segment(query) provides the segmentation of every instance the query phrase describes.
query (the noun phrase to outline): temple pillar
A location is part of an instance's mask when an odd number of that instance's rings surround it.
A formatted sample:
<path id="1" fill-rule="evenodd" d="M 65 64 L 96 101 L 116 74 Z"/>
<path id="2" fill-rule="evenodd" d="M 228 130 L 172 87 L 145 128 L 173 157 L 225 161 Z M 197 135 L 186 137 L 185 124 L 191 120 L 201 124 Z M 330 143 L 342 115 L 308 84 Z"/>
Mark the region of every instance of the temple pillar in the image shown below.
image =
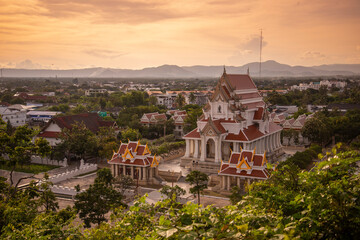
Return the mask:
<path id="1" fill-rule="evenodd" d="M 240 189 L 241 188 L 240 179 L 239 177 L 236 178 L 237 184 L 237 185 Z"/>
<path id="2" fill-rule="evenodd" d="M 221 189 L 224 190 L 225 190 L 225 183 L 226 185 L 225 180 L 225 176 L 221 176 Z"/>
<path id="3" fill-rule="evenodd" d="M 219 151 L 219 138 L 215 138 L 215 162 L 219 162 L 219 156 L 221 156 L 221 151 Z"/>
<path id="4" fill-rule="evenodd" d="M 149 176 L 150 174 L 150 181 L 152 179 L 154 175 L 153 172 L 153 168 L 151 168 L 149 169 L 150 173 Z"/>
<path id="5" fill-rule="evenodd" d="M 189 157 L 190 155 L 190 140 L 188 139 L 186 139 L 186 148 L 185 157 Z"/>
<path id="6" fill-rule="evenodd" d="M 231 190 L 231 177 L 229 176 L 227 176 L 227 190 Z"/>
<path id="7" fill-rule="evenodd" d="M 205 161 L 206 155 L 206 140 L 204 136 L 201 140 L 201 155 L 200 159 L 201 161 Z"/>
<path id="8" fill-rule="evenodd" d="M 233 145 L 233 151 L 235 152 L 239 152 L 239 143 L 238 142 L 234 142 Z"/>
<path id="9" fill-rule="evenodd" d="M 146 166 L 144 169 L 144 180 L 147 180 L 148 177 L 147 176 L 148 169 Z"/>
<path id="10" fill-rule="evenodd" d="M 199 156 L 199 141 L 198 140 L 194 140 L 195 142 L 194 157 L 194 158 L 198 158 Z"/>
<path id="11" fill-rule="evenodd" d="M 278 147 L 281 147 L 281 134 L 279 131 L 277 135 L 278 137 L 278 142 L 277 140 L 278 144 Z"/>
<path id="12" fill-rule="evenodd" d="M 131 166 L 131 178 L 134 179 L 135 179 L 134 176 L 134 166 Z"/>
<path id="13" fill-rule="evenodd" d="M 126 166 L 124 165 L 122 167 L 124 177 L 126 174 Z"/>

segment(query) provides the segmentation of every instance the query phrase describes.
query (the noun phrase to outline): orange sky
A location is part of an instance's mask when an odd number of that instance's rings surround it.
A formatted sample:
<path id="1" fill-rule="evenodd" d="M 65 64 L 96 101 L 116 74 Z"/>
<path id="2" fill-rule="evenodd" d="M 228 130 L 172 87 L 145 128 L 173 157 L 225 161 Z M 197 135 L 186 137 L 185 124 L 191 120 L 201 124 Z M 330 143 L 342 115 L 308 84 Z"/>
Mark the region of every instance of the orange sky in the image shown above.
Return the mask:
<path id="1" fill-rule="evenodd" d="M 165 64 L 188 65 L 242 65 L 259 59 L 259 35 L 262 28 L 264 37 L 263 60 L 273 60 L 292 65 L 316 65 L 332 63 L 360 63 L 360 0 L 251 0 L 247 1 L 235 0 L 117 0 L 0 0 L 0 67 L 53 68 L 78 68 L 96 66 L 126 68 L 141 68 Z"/>

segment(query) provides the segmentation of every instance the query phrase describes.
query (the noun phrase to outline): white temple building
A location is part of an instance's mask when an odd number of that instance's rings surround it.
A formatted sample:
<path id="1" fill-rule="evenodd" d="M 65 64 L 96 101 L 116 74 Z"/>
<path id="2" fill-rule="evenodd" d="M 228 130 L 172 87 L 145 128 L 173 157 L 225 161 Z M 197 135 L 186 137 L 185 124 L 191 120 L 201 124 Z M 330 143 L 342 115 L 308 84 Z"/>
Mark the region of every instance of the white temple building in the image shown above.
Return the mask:
<path id="1" fill-rule="evenodd" d="M 282 128 L 275 123 L 269 121 L 269 114 L 265 107 L 265 103 L 256 86 L 249 75 L 231 74 L 227 74 L 224 68 L 224 72 L 219 80 L 212 97 L 203 109 L 203 114 L 197 122 L 197 128 L 188 133 L 183 137 L 186 141 L 186 152 L 181 162 L 182 166 L 190 166 L 194 169 L 209 173 L 218 173 L 222 161 L 229 161 L 232 152 L 255 151 L 254 154 L 266 154 L 266 158 L 271 161 L 275 159 L 282 151 L 280 139 L 280 133 Z"/>

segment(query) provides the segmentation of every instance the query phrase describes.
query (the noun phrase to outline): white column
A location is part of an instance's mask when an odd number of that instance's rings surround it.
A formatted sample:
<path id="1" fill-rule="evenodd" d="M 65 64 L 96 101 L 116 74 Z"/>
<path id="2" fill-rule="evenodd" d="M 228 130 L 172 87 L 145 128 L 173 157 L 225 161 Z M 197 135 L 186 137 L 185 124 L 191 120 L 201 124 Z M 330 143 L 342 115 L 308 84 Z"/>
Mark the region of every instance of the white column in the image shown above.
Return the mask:
<path id="1" fill-rule="evenodd" d="M 185 157 L 189 157 L 190 155 L 190 143 L 189 139 L 186 139 L 186 148 Z"/>
<path id="2" fill-rule="evenodd" d="M 277 143 L 278 143 L 278 147 L 281 147 L 281 134 L 279 131 L 277 135 L 278 140 Z"/>
<path id="3" fill-rule="evenodd" d="M 215 138 L 215 162 L 219 162 L 219 157 L 221 153 L 219 153 L 219 139 L 217 138 Z"/>
<path id="4" fill-rule="evenodd" d="M 201 161 L 205 161 L 206 155 L 206 140 L 204 136 L 201 140 L 201 155 L 200 159 Z"/>
<path id="5" fill-rule="evenodd" d="M 227 176 L 227 190 L 231 190 L 231 177 L 229 176 Z"/>
<path id="6" fill-rule="evenodd" d="M 236 179 L 237 185 L 240 189 L 240 178 L 238 176 Z"/>
<path id="7" fill-rule="evenodd" d="M 198 140 L 194 140 L 195 142 L 195 143 L 194 158 L 198 158 L 199 156 L 199 141 Z"/>

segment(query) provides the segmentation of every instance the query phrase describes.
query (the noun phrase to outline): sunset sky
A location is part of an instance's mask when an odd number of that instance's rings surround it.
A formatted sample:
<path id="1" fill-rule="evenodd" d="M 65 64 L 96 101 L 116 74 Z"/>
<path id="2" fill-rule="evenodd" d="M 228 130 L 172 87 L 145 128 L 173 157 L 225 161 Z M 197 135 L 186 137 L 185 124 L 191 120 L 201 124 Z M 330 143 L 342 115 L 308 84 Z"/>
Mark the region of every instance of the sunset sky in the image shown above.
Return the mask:
<path id="1" fill-rule="evenodd" d="M 9 67 L 66 69 L 98 66 L 103 67 L 130 68 L 135 69 L 170 64 L 182 66 L 197 65 L 232 65 L 237 66 L 259 60 L 259 41 L 260 29 L 263 29 L 263 60 L 275 60 L 285 64 L 306 66 L 335 63 L 360 63 L 360 0 L 251 0 L 247 1 L 235 0 L 120 0 L 0 0 L 0 67 L 5 68 Z"/>

